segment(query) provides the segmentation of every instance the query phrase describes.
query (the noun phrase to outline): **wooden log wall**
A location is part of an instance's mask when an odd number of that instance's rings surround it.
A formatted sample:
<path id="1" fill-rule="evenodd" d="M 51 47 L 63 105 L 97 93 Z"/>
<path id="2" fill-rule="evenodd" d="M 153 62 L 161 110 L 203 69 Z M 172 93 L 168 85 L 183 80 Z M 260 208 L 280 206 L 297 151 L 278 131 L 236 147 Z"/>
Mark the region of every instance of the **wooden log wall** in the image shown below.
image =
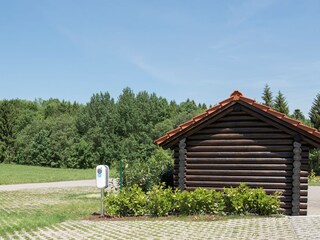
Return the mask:
<path id="1" fill-rule="evenodd" d="M 236 187 L 241 183 L 245 183 L 251 187 L 263 187 L 269 194 L 278 191 L 282 192 L 281 203 L 281 209 L 284 214 L 292 215 L 293 175 L 294 137 L 276 128 L 249 114 L 242 110 L 230 113 L 222 118 L 188 137 L 186 141 L 185 177 L 184 181 L 186 190 L 192 190 L 198 187 L 203 187 L 221 190 L 225 187 Z M 308 148 L 306 144 L 302 142 L 300 182 L 300 192 L 299 215 L 306 215 L 307 211 L 308 169 Z M 174 170 L 174 187 L 179 186 L 179 145 L 174 148 L 175 163 Z"/>

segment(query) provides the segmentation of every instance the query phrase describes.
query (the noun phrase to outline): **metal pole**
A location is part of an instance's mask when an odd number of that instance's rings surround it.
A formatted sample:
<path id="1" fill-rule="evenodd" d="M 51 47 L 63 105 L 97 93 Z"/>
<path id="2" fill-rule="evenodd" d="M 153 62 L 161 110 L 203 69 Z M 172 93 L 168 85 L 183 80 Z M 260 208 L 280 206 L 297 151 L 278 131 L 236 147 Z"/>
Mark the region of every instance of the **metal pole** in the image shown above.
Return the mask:
<path id="1" fill-rule="evenodd" d="M 119 166 L 120 170 L 120 180 L 119 178 L 120 186 L 120 191 L 122 191 L 123 179 L 123 171 L 122 164 L 122 160 L 120 160 L 120 168 Z"/>
<path id="2" fill-rule="evenodd" d="M 104 189 L 101 189 L 101 200 L 100 211 L 102 218 L 104 215 L 104 202 L 103 204 L 104 200 L 103 197 L 104 199 Z"/>

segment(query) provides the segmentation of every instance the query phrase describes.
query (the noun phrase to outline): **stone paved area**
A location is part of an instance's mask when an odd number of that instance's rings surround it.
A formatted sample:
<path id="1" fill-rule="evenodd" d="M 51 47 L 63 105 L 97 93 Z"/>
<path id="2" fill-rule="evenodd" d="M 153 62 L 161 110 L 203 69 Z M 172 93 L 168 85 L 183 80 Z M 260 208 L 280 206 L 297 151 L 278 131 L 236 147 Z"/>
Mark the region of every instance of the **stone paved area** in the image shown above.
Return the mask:
<path id="1" fill-rule="evenodd" d="M 16 232 L 13 234 L 5 236 L 1 239 L 166 239 L 261 239 L 286 239 L 290 240 L 299 239 L 319 239 L 320 227 L 320 216 L 312 217 L 292 217 L 270 218 L 248 218 L 206 222 L 184 221 L 89 221 L 85 220 L 81 221 L 72 221 L 66 222 L 27 233 L 28 232 Z"/>
<path id="2" fill-rule="evenodd" d="M 298 239 L 320 239 L 320 216 L 302 216 L 300 217 L 287 217 L 290 221 L 292 227 Z"/>

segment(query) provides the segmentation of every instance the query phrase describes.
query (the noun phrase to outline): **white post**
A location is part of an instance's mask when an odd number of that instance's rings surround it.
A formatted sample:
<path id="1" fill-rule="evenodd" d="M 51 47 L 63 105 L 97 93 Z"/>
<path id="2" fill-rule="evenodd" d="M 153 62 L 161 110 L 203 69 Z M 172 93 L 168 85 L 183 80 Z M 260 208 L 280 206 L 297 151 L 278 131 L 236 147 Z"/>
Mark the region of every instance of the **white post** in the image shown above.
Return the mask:
<path id="1" fill-rule="evenodd" d="M 104 215 L 104 189 L 101 189 L 101 198 L 100 213 L 102 214 L 100 214 L 102 218 Z"/>

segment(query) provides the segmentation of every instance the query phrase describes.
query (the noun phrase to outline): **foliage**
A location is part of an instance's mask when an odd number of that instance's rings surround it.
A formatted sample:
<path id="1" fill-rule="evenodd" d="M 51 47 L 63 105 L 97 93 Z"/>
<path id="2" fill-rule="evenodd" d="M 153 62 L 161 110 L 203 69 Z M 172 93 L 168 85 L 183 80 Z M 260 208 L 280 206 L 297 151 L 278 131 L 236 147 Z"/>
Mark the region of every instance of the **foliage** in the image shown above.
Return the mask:
<path id="1" fill-rule="evenodd" d="M 107 92 L 94 94 L 86 105 L 82 105 L 52 98 L 48 100 L 37 99 L 33 102 L 24 100 L 0 100 L 0 162 L 10 162 L 29 165 L 69 168 L 90 168 L 98 164 L 118 165 L 120 159 L 125 160 L 128 166 L 128 182 L 132 183 L 130 169 L 139 167 L 144 171 L 148 169 L 150 165 L 157 166 L 154 160 L 159 158 L 156 147 L 153 141 L 163 134 L 194 115 L 202 111 L 206 107 L 203 103 L 197 105 L 194 101 L 188 100 L 179 104 L 173 101 L 169 102 L 164 98 L 143 91 L 136 94 L 129 88 L 125 88 L 116 101 Z M 168 174 L 171 170 L 168 164 L 155 168 L 162 173 L 164 167 Z M 147 173 L 152 174 L 153 169 Z"/>
<path id="2" fill-rule="evenodd" d="M 309 186 L 320 186 L 320 176 L 316 176 L 315 172 L 312 170 L 311 171 L 308 177 L 309 182 Z"/>
<path id="3" fill-rule="evenodd" d="M 106 205 L 106 213 L 115 216 L 137 216 L 147 214 L 151 214 L 155 216 L 164 216 L 172 214 L 188 215 L 197 214 L 249 214 L 268 215 L 277 213 L 280 205 L 279 197 L 277 194 L 271 195 L 267 195 L 263 189 L 251 189 L 243 184 L 236 188 L 226 188 L 223 193 L 212 190 L 199 188 L 193 191 L 185 191 L 181 192 L 178 190 L 172 191 L 172 188 L 164 188 L 163 185 L 155 186 L 145 194 L 138 185 L 134 185 L 128 188 L 124 188 L 122 192 L 112 192 L 107 195 L 105 199 Z"/>
<path id="4" fill-rule="evenodd" d="M 312 104 L 312 106 L 310 110 L 309 115 L 310 119 L 316 129 L 320 130 L 320 93 L 318 93 Z"/>
<path id="5" fill-rule="evenodd" d="M 110 192 L 105 199 L 106 213 L 116 216 L 137 216 L 144 215 L 147 211 L 147 196 L 138 185 L 134 184 L 133 186 L 127 188 L 123 188 L 122 192 Z"/>
<path id="6" fill-rule="evenodd" d="M 316 175 L 320 174 L 320 149 L 312 149 L 309 153 L 309 161 L 310 169 L 314 171 Z"/>
<path id="7" fill-rule="evenodd" d="M 0 160 L 4 161 L 5 162 L 9 162 L 13 161 L 13 149 L 14 141 L 16 134 L 16 130 L 18 111 L 15 106 L 16 105 L 16 101 L 12 101 L 4 100 L 0 102 L 0 143 L 1 141 L 0 150 Z"/>
<path id="8" fill-rule="evenodd" d="M 76 162 L 71 162 L 76 150 L 82 151 L 83 150 L 78 148 L 85 145 L 77 145 L 78 141 L 76 137 L 75 118 L 68 115 L 60 115 L 59 117 L 42 119 L 31 123 L 26 127 L 16 139 L 15 146 L 17 154 L 17 158 L 16 162 L 22 164 L 29 164 L 41 166 L 58 167 L 78 167 L 89 168 L 93 167 L 95 162 L 91 162 L 85 165 L 79 162 L 84 161 L 81 159 L 75 159 Z"/>
<path id="9" fill-rule="evenodd" d="M 295 109 L 292 115 L 292 118 L 296 119 L 300 121 L 304 121 L 303 122 L 306 120 L 305 117 L 300 109 Z"/>
<path id="10" fill-rule="evenodd" d="M 195 189 L 197 190 L 191 191 L 185 191 L 181 192 L 177 199 L 177 205 L 178 203 L 177 211 L 181 214 L 185 215 L 196 214 L 215 214 L 220 213 L 224 211 L 224 202 L 222 193 L 211 190 L 200 188 Z"/>
<path id="11" fill-rule="evenodd" d="M 281 92 L 282 91 L 279 91 L 277 96 L 276 97 L 274 101 L 274 109 L 280 112 L 285 114 L 286 115 L 290 114 L 289 113 L 289 109 L 288 104 L 284 96 Z"/>
<path id="12" fill-rule="evenodd" d="M 240 184 L 240 186 L 236 188 L 224 188 L 224 197 L 226 208 L 226 212 L 233 214 L 242 214 L 255 213 L 259 215 L 268 215 L 277 213 L 278 209 L 280 206 L 279 195 L 277 194 L 271 195 L 267 195 L 265 191 L 261 188 L 257 189 L 251 189 L 244 184 Z"/>
<path id="13" fill-rule="evenodd" d="M 264 105 L 272 107 L 273 105 L 273 99 L 272 92 L 268 84 L 266 84 L 264 88 L 262 98 L 264 101 L 263 103 Z"/>
<path id="14" fill-rule="evenodd" d="M 148 202 L 147 207 L 149 213 L 155 216 L 165 216 L 171 214 L 176 211 L 175 210 L 175 204 L 176 200 L 175 195 L 178 194 L 176 190 L 176 194 L 172 194 L 172 189 L 170 188 L 164 188 L 164 185 L 154 185 L 151 190 L 147 193 L 148 198 Z"/>
<path id="15" fill-rule="evenodd" d="M 316 178 L 316 175 L 313 169 L 312 168 L 308 176 L 308 180 L 309 182 L 313 182 Z"/>
<path id="16" fill-rule="evenodd" d="M 146 161 L 142 160 L 130 161 L 126 161 L 124 165 L 125 165 L 124 172 L 125 173 L 124 178 L 124 186 L 130 186 L 136 183 L 145 191 L 149 190 L 155 185 L 160 184 L 161 180 L 167 181 L 161 177 L 173 168 L 173 160 L 171 155 L 166 151 L 161 148 L 157 148 L 152 156 Z M 167 183 L 168 186 L 173 184 Z"/>

